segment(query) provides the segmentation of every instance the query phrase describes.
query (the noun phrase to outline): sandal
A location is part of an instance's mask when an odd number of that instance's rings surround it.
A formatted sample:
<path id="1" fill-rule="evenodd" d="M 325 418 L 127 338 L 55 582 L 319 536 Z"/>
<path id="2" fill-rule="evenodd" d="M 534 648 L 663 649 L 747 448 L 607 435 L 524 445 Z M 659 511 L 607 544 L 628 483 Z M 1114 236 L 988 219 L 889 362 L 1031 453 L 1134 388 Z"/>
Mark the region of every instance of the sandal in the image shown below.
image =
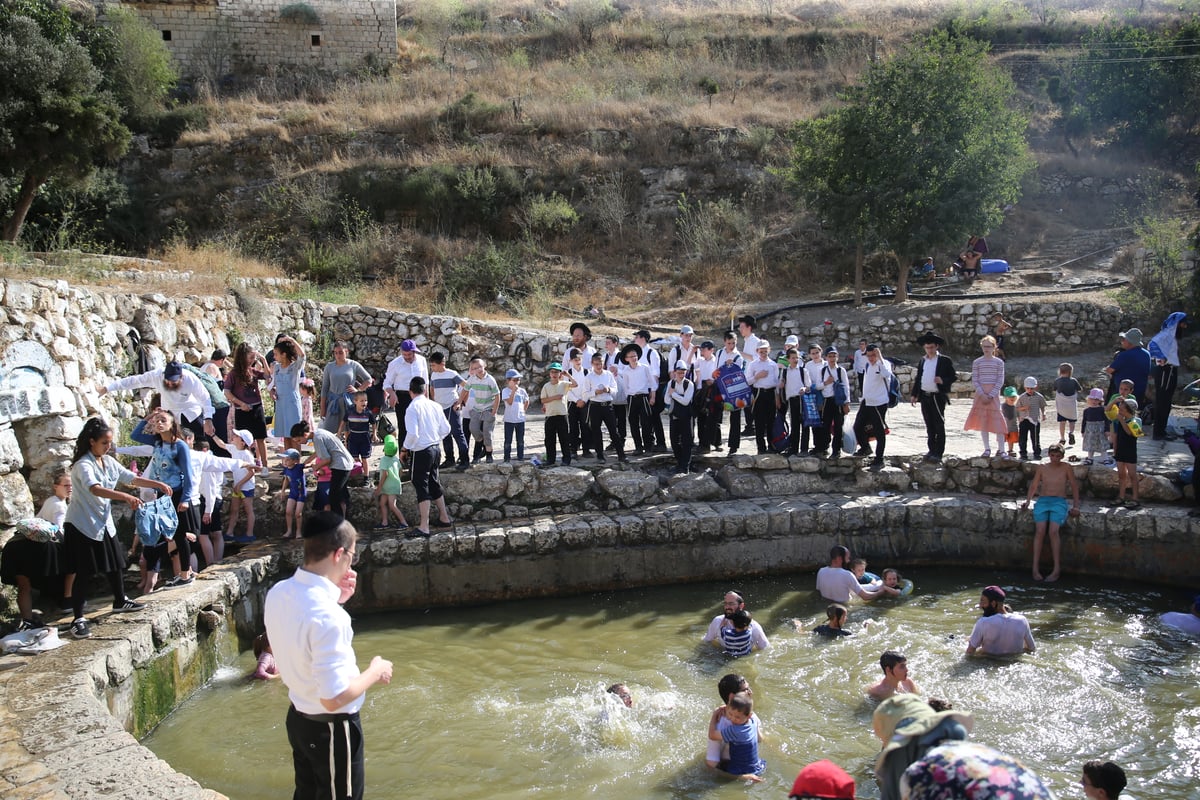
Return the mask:
<path id="1" fill-rule="evenodd" d="M 1071 462 L 1075 463 L 1080 461 L 1080 458 L 1076 455 L 1072 455 L 1066 459 L 1070 462 Z"/>
<path id="2" fill-rule="evenodd" d="M 1133 499 L 1124 501 L 1124 507 L 1128 509 L 1136 509 L 1141 507 L 1139 501 Z"/>

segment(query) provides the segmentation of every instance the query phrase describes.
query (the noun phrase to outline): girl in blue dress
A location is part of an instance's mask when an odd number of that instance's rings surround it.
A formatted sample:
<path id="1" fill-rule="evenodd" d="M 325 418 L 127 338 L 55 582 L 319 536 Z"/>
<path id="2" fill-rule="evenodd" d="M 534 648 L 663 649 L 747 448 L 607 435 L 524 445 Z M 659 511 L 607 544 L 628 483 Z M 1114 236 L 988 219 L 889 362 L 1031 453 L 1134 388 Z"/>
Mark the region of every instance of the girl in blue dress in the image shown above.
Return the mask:
<path id="1" fill-rule="evenodd" d="M 272 366 L 273 380 L 271 393 L 275 403 L 272 434 L 283 440 L 285 449 L 298 448 L 290 433 L 293 426 L 302 420 L 300 382 L 304 373 L 306 361 L 305 351 L 297 341 L 288 336 L 281 336 L 274 346 L 274 362 Z"/>

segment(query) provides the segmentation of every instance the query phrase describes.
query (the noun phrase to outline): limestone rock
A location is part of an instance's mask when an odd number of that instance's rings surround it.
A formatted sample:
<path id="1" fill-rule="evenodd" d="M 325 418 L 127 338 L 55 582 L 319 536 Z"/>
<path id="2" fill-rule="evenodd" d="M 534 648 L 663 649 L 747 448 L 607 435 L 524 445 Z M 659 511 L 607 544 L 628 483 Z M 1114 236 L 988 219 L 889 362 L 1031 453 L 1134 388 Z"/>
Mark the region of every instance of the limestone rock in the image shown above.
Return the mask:
<path id="1" fill-rule="evenodd" d="M 531 504 L 540 504 L 559 505 L 577 502 L 590 493 L 596 481 L 590 471 L 573 467 L 563 466 L 538 471 L 531 487 L 526 491 L 524 499 Z"/>
<path id="2" fill-rule="evenodd" d="M 717 480 L 720 485 L 724 486 L 730 495 L 736 498 L 754 498 L 763 496 L 765 489 L 762 477 L 750 471 L 741 469 L 732 465 L 721 468 L 717 474 Z"/>
<path id="3" fill-rule="evenodd" d="M 819 458 L 808 456 L 803 457 L 793 457 L 789 459 L 789 463 L 790 467 L 793 471 L 805 473 L 816 473 L 820 471 L 822 462 Z"/>
<path id="4" fill-rule="evenodd" d="M 1176 502 L 1182 498 L 1182 492 L 1173 482 L 1159 475 L 1141 475 L 1139 481 L 1139 496 L 1142 501 L 1155 502 Z"/>
<path id="5" fill-rule="evenodd" d="M 691 502 L 724 499 L 725 491 L 708 470 L 704 472 L 675 476 L 669 480 L 668 491 L 668 497 L 670 501 L 681 502 Z"/>
<path id="6" fill-rule="evenodd" d="M 17 521 L 31 517 L 35 514 L 34 503 L 28 487 L 22 475 L 17 472 L 11 472 L 0 476 L 0 527 L 13 527 Z"/>
<path id="7" fill-rule="evenodd" d="M 636 506 L 655 494 L 658 490 L 658 482 L 654 477 L 637 472 L 630 472 L 605 469 L 596 476 L 596 484 L 603 493 L 618 500 L 624 507 L 628 508 Z"/>
<path id="8" fill-rule="evenodd" d="M 753 457 L 753 465 L 755 469 L 764 470 L 785 470 L 789 469 L 789 463 L 786 457 L 778 454 L 770 453 L 768 454 L 758 454 Z"/>

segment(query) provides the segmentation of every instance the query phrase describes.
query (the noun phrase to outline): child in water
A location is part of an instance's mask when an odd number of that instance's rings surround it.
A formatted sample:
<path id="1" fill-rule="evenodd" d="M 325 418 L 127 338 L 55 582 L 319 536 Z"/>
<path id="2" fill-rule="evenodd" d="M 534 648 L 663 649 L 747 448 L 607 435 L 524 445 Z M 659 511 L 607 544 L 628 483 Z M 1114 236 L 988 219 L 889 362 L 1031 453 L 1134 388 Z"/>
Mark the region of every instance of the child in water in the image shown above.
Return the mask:
<path id="1" fill-rule="evenodd" d="M 813 632 L 825 637 L 834 638 L 853 635 L 848 631 L 844 630 L 844 626 L 848 613 L 847 608 L 840 604 L 832 604 L 827 607 L 827 622 L 813 629 Z"/>
<path id="2" fill-rule="evenodd" d="M 898 591 L 902 590 L 901 583 L 901 577 L 895 568 L 886 568 L 881 575 L 884 586 Z"/>
<path id="3" fill-rule="evenodd" d="M 255 638 L 253 645 L 254 653 L 257 660 L 256 670 L 251 677 L 255 679 L 266 680 L 272 680 L 280 677 L 267 634 L 263 633 Z"/>
<path id="4" fill-rule="evenodd" d="M 862 558 L 855 558 L 850 563 L 849 569 L 854 575 L 860 584 L 870 584 L 873 580 L 865 575 L 868 564 L 866 560 Z"/>
<path id="5" fill-rule="evenodd" d="M 713 739 L 711 736 L 713 729 L 720 730 L 722 725 L 727 723 L 726 714 L 728 703 L 733 696 L 740 693 L 752 696 L 752 691 L 746 679 L 740 675 L 733 672 L 722 677 L 718 683 L 718 694 L 723 703 L 714 710 L 710 718 L 708 746 L 705 757 L 706 764 L 711 768 L 717 769 L 722 762 L 728 760 L 728 747 L 721 738 Z"/>
<path id="6" fill-rule="evenodd" d="M 723 719 L 710 727 L 709 739 L 729 744 L 729 760 L 718 765 L 721 770 L 741 779 L 753 782 L 762 782 L 766 764 L 759 756 L 758 745 L 762 738 L 758 720 L 753 714 L 753 701 L 748 693 L 738 693 L 731 697 L 726 707 Z"/>
<path id="7" fill-rule="evenodd" d="M 737 657 L 751 654 L 754 647 L 753 637 L 750 628 L 752 621 L 751 615 L 747 610 L 741 609 L 728 618 L 727 623 L 720 628 L 720 635 L 724 654 Z"/>

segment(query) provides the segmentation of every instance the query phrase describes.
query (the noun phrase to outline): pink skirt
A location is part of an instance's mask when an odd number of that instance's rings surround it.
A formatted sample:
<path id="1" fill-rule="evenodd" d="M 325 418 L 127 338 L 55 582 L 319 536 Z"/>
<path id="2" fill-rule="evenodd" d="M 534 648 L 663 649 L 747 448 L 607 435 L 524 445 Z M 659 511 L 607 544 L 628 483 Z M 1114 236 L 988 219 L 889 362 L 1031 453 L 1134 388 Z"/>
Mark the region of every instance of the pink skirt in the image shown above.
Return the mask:
<path id="1" fill-rule="evenodd" d="M 964 426 L 964 430 L 970 431 L 974 430 L 997 434 L 1002 437 L 1006 436 L 1008 428 L 1001 409 L 999 398 L 989 398 L 976 394 Z"/>

